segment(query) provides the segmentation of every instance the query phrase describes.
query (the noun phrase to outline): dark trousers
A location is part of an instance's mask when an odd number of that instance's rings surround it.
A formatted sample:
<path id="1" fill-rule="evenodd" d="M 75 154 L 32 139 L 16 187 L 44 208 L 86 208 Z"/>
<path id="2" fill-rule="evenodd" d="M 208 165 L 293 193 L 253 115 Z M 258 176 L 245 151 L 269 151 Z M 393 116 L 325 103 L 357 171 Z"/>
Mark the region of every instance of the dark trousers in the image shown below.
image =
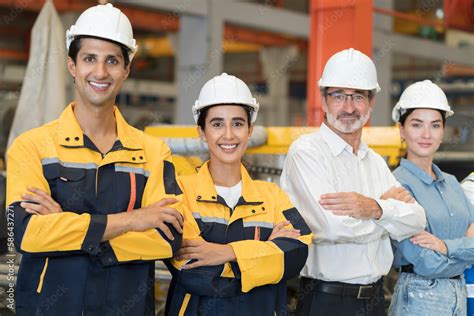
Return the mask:
<path id="1" fill-rule="evenodd" d="M 296 315 L 301 316 L 313 315 L 318 316 L 385 316 L 385 308 L 383 286 L 383 279 L 374 284 L 374 291 L 370 298 L 357 298 L 357 295 L 348 295 L 347 291 L 343 294 L 334 294 L 326 293 L 320 290 L 321 286 L 325 284 L 337 287 L 348 286 L 352 289 L 354 285 L 338 282 L 328 282 L 312 279 L 302 278 L 300 282 L 300 287 L 298 293 L 298 302 Z"/>

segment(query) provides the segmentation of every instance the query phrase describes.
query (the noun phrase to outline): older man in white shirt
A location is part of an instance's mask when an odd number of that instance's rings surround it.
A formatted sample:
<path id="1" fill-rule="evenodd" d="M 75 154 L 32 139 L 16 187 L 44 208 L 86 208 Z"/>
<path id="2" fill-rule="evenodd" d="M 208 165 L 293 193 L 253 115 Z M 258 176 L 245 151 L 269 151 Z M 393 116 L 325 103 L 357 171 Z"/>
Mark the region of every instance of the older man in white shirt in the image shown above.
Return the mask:
<path id="1" fill-rule="evenodd" d="M 379 90 L 375 66 L 368 56 L 351 48 L 337 53 L 328 60 L 319 83 L 326 120 L 321 126 L 319 132 L 302 136 L 294 142 L 290 148 L 281 177 L 281 186 L 288 193 L 315 235 L 306 264 L 302 271 L 297 315 L 385 315 L 382 276 L 387 274 L 392 264 L 393 256 L 390 239 L 402 240 L 424 230 L 426 222 L 424 211 L 406 190 L 402 188 L 392 175 L 383 158 L 361 141 L 362 128 L 369 118 L 375 103 L 375 95 Z"/>

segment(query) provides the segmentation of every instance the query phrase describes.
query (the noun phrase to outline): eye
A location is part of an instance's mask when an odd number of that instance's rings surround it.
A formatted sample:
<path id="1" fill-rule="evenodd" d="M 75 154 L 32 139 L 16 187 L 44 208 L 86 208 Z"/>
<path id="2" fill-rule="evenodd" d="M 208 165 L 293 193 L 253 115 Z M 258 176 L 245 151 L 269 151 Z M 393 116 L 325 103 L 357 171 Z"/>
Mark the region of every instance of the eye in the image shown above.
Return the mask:
<path id="1" fill-rule="evenodd" d="M 218 121 L 215 121 L 211 123 L 211 126 L 215 128 L 219 128 L 223 126 L 223 123 Z"/>
<path id="2" fill-rule="evenodd" d="M 117 59 L 114 57 L 110 57 L 107 59 L 107 63 L 110 64 L 115 65 L 119 63 Z"/>
<path id="3" fill-rule="evenodd" d="M 413 123 L 411 126 L 415 128 L 420 128 L 421 126 L 421 124 L 419 123 Z"/>
<path id="4" fill-rule="evenodd" d="M 240 121 L 235 121 L 233 125 L 236 127 L 243 127 L 244 125 L 244 123 Z"/>
<path id="5" fill-rule="evenodd" d="M 357 102 L 363 102 L 365 99 L 366 98 L 365 95 L 359 94 L 355 94 L 352 96 L 354 101 Z"/>
<path id="6" fill-rule="evenodd" d="M 84 60 L 86 63 L 90 63 L 94 61 L 96 59 L 92 56 L 86 56 L 84 59 Z"/>
<path id="7" fill-rule="evenodd" d="M 340 102 L 344 101 L 346 97 L 345 94 L 337 93 L 333 93 L 332 95 L 335 100 L 339 102 Z"/>
<path id="8" fill-rule="evenodd" d="M 431 127 L 436 128 L 441 128 L 442 127 L 440 123 L 435 123 L 431 125 L 433 126 Z"/>

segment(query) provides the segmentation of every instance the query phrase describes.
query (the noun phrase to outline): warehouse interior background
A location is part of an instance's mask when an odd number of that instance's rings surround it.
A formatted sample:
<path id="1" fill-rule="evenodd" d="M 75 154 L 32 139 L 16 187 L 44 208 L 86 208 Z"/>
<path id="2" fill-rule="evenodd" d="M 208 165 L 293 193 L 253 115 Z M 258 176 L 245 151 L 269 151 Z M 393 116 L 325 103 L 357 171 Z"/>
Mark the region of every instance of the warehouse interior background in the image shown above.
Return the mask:
<path id="1" fill-rule="evenodd" d="M 335 52 L 352 46 L 371 56 L 376 64 L 381 91 L 376 98 L 376 105 L 369 125 L 376 127 L 394 127 L 391 112 L 403 89 L 415 81 L 429 79 L 437 83 L 445 92 L 455 115 L 447 120 L 445 139 L 436 157 L 442 170 L 455 174 L 460 181 L 471 172 L 474 160 L 474 0 L 339 0 L 267 0 L 247 1 L 225 0 L 141 0 L 135 1 L 53 0 L 63 26 L 62 33 L 74 23 L 83 10 L 98 3 L 110 2 L 124 11 L 132 22 L 139 49 L 133 62 L 131 74 L 117 99 L 117 103 L 128 122 L 138 128 L 168 124 L 177 126 L 194 124 L 190 110 L 203 84 L 213 76 L 225 72 L 239 77 L 250 86 L 261 106 L 257 126 L 298 127 L 318 126 L 322 118 L 317 83 L 325 62 Z M 32 29 L 46 0 L 0 0 L 0 151 L 2 176 L 1 201 L 5 199 L 5 154 L 12 125 L 25 80 L 32 79 L 52 63 L 65 64 L 65 59 L 54 58 L 63 54 L 54 54 L 27 79 L 27 65 L 31 58 Z M 74 97 L 73 83 L 64 66 L 65 107 Z M 278 156 L 256 164 L 277 170 L 284 157 Z M 392 142 L 387 135 L 374 133 L 375 142 Z M 276 181 L 278 172 L 268 172 L 276 177 L 263 177 Z M 5 282 L 0 274 L 0 286 Z M 65 51 L 64 36 L 61 49 Z M 396 135 L 396 146 L 401 147 Z"/>

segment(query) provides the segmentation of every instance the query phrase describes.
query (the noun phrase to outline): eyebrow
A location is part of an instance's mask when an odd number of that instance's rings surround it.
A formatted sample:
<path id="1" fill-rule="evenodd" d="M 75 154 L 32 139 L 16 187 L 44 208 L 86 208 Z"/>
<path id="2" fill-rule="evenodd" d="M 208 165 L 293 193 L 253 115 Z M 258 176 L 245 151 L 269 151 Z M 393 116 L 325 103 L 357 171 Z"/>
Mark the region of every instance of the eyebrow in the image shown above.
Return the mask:
<path id="1" fill-rule="evenodd" d="M 416 118 L 412 118 L 411 120 L 410 118 L 410 121 L 414 121 L 422 123 L 425 121 Z M 442 121 L 441 119 L 437 119 L 437 120 L 432 121 L 429 123 L 435 123 L 442 122 Z"/>
<path id="2" fill-rule="evenodd" d="M 98 54 L 94 53 L 83 52 L 79 54 L 80 56 L 91 57 L 98 57 Z M 113 54 L 106 55 L 105 59 L 114 58 L 119 59 L 123 59 L 123 58 L 122 54 L 114 55 L 115 54 Z"/>
<path id="3" fill-rule="evenodd" d="M 224 118 L 220 117 L 214 117 L 216 118 L 212 118 L 209 122 L 220 121 L 224 121 Z M 240 121 L 245 122 L 245 119 L 241 117 L 234 117 L 233 116 L 232 121 Z"/>

